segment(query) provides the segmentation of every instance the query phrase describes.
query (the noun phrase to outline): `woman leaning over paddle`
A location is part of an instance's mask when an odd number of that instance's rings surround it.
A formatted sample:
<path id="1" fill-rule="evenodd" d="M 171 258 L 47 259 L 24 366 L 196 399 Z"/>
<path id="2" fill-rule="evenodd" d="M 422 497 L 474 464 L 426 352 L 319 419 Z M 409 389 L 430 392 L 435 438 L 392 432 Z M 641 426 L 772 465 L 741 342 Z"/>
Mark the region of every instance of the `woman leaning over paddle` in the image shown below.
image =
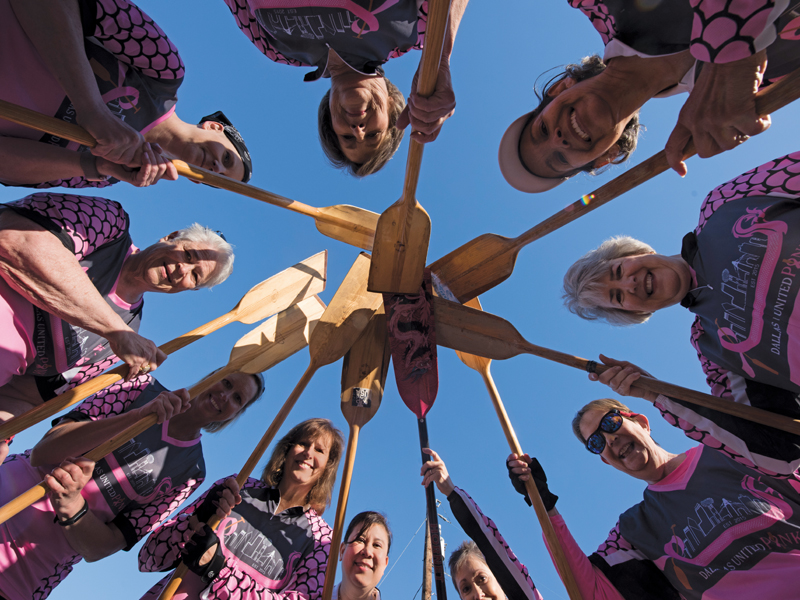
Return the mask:
<path id="1" fill-rule="evenodd" d="M 276 445 L 260 479 L 250 478 L 239 490 L 235 478 L 221 479 L 200 498 L 152 534 L 139 553 L 139 570 L 151 572 L 165 571 L 185 561 L 191 572 L 187 574 L 174 600 L 236 598 L 253 600 L 269 597 L 275 599 L 303 597 L 310 600 L 321 597 L 330 543 L 331 529 L 320 516 L 330 502 L 343 445 L 341 433 L 326 419 L 310 419 L 295 426 Z M 142 598 L 157 598 L 169 579 L 168 575 Z M 214 532 L 205 523 L 214 513 L 222 520 Z"/>
<path id="2" fill-rule="evenodd" d="M 242 414 L 264 391 L 262 376 L 235 372 L 190 401 L 187 390 L 168 391 L 148 374 L 127 382 L 116 383 L 83 402 L 52 428 L 32 451 L 9 457 L 0 469 L 0 504 L 5 504 L 44 479 L 50 494 L 0 525 L 0 562 L 3 566 L 0 581 L 0 596 L 8 600 L 44 599 L 84 557 L 90 563 L 133 546 L 181 504 L 202 483 L 205 473 L 200 431 L 219 432 Z M 78 457 L 118 434 L 148 415 L 157 414 L 160 422 L 96 463 Z"/>

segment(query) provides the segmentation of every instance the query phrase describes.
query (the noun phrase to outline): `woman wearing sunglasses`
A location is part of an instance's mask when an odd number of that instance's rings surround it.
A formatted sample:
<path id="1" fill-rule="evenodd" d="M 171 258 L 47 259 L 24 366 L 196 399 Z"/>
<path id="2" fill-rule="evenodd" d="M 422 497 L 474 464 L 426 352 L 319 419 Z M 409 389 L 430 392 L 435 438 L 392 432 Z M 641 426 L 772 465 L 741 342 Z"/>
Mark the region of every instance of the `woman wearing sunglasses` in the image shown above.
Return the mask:
<path id="1" fill-rule="evenodd" d="M 698 418 L 687 435 L 703 443 L 677 455 L 658 445 L 651 436 L 648 417 L 636 413 L 617 400 L 600 399 L 583 406 L 573 421 L 573 432 L 584 445 L 604 463 L 647 483 L 642 501 L 625 511 L 598 550 L 587 557 L 576 544 L 555 506 L 557 498 L 549 490 L 544 472 L 537 460 L 512 454 L 507 461 L 514 488 L 524 495 L 524 480 L 533 477 L 585 600 L 596 599 L 693 599 L 737 600 L 743 598 L 795 599 L 798 595 L 793 583 L 800 574 L 800 499 L 795 471 L 800 454 L 795 444 L 793 454 L 787 453 L 789 435 L 755 424 L 744 433 L 736 428 L 739 418 L 714 424 L 719 414 L 709 410 L 704 418 Z M 656 404 L 668 420 L 676 424 L 679 415 L 670 413 L 666 405 L 679 406 L 677 401 L 659 396 Z M 716 431 L 725 434 L 725 425 L 731 429 L 725 442 L 716 439 Z"/>

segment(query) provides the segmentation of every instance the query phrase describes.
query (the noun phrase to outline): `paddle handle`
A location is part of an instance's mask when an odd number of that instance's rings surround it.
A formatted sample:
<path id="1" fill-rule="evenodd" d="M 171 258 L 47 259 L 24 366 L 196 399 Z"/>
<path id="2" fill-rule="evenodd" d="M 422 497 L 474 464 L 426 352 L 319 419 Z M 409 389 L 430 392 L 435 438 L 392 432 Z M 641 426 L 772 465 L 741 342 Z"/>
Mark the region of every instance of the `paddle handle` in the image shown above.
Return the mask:
<path id="1" fill-rule="evenodd" d="M 578 585 L 560 542 L 556 534 L 540 495 L 533 480 L 529 478 L 525 483 L 526 488 L 554 561 L 571 600 L 582 600 Z M 488 363 L 480 372 L 488 391 L 511 451 L 519 456 L 524 454 L 491 374 Z"/>
<path id="2" fill-rule="evenodd" d="M 426 518 L 425 536 L 423 560 L 423 568 L 422 591 L 421 596 L 423 600 L 431 600 L 432 594 L 432 571 L 433 565 L 431 545 L 430 524 Z"/>
<path id="3" fill-rule="evenodd" d="M 521 235 L 513 241 L 513 248 L 518 249 L 556 230 L 574 220 L 627 192 L 652 178 L 669 169 L 664 149 L 594 191 L 578 200 Z M 785 106 L 800 97 L 800 68 L 789 74 L 779 81 L 758 92 L 755 99 L 756 111 L 759 115 L 767 115 Z M 693 156 L 696 152 L 694 142 L 690 141 L 685 150 L 685 159 Z"/>
<path id="4" fill-rule="evenodd" d="M 430 531 L 436 593 L 437 599 L 446 600 L 446 584 L 444 570 L 444 558 L 442 552 L 440 532 L 434 487 L 434 483 L 429 483 L 426 489 L 427 514 Z M 418 419 L 418 424 L 420 443 L 420 448 L 430 448 L 428 439 L 427 422 L 424 417 Z M 432 459 L 428 454 L 421 453 L 423 464 Z"/>
<path id="5" fill-rule="evenodd" d="M 289 414 L 316 371 L 319 367 L 312 361 L 264 435 L 236 477 L 237 484 L 241 488 L 257 465 L 271 442 Z M 178 590 L 188 570 L 185 564 L 181 562 L 173 573 L 171 579 L 159 596 L 159 600 L 170 600 Z M 207 523 L 212 530 L 219 526 L 220 520 L 215 514 Z"/>
<path id="6" fill-rule="evenodd" d="M 340 487 L 340 492 L 336 512 L 334 527 L 327 564 L 323 594 L 323 600 L 331 600 L 335 581 L 339 550 L 343 533 L 350 488 L 360 427 L 352 424 L 348 442 Z"/>

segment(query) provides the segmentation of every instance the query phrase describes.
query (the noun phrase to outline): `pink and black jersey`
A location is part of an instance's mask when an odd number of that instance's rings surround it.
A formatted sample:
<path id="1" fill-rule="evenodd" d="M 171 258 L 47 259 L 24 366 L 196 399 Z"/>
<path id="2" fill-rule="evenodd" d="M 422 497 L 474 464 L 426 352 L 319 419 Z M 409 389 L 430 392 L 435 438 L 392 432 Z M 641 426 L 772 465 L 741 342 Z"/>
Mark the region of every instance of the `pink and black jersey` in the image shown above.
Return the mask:
<path id="1" fill-rule="evenodd" d="M 52 233 L 73 253 L 99 292 L 110 306 L 134 331 L 138 331 L 142 313 L 143 299 L 131 304 L 116 295 L 117 282 L 124 262 L 135 249 L 130 238 L 128 215 L 117 202 L 101 198 L 48 193 L 37 193 L 17 201 L 3 205 L 0 210 L 12 210 L 36 223 Z M 32 331 L 26 331 L 32 357 L 25 374 L 39 376 L 53 376 L 73 368 L 109 360 L 115 357 L 106 340 L 98 335 L 66 322 L 29 303 L 27 309 L 33 311 Z"/>
<path id="2" fill-rule="evenodd" d="M 102 97 L 111 111 L 133 128 L 143 134 L 167 118 L 174 112 L 178 89 L 184 78 L 184 66 L 176 48 L 154 21 L 135 5 L 127 0 L 79 0 L 86 54 Z M 58 81 L 52 76 L 33 45 L 25 34 L 7 0 L 0 0 L 0 56 L 15 58 L 0 60 L 0 98 L 71 123 L 76 122 L 76 112 Z M 74 150 L 86 150 L 78 144 L 0 119 L 0 135 L 29 139 Z M 88 182 L 81 177 L 34 185 L 40 187 L 62 186 L 75 188 L 108 186 L 110 182 Z"/>
<path id="3" fill-rule="evenodd" d="M 379 3 L 368 0 L 225 0 L 242 32 L 269 58 L 278 63 L 296 66 L 316 66 L 317 70 L 306 74 L 305 81 L 314 81 L 326 75 L 328 49 L 333 48 L 346 63 L 359 72 L 372 75 L 380 65 L 413 49 L 422 49 L 427 19 L 427 0 L 387 0 Z"/>
<path id="4" fill-rule="evenodd" d="M 453 514 L 464 531 L 476 544 L 485 557 L 487 564 L 503 590 L 507 598 L 534 600 L 542 600 L 542 596 L 536 588 L 525 565 L 519 561 L 502 536 L 493 521 L 484 515 L 471 497 L 457 486 L 447 498 Z"/>
<path id="5" fill-rule="evenodd" d="M 241 490 L 242 501 L 215 529 L 227 564 L 209 586 L 204 586 L 198 576 L 187 572 L 182 591 L 174 596 L 175 600 L 199 599 L 210 600 L 312 600 L 321 598 L 332 530 L 313 508 L 293 507 L 276 514 L 280 498 L 279 490 L 250 477 Z M 182 545 L 192 536 L 187 520 L 207 496 L 209 491 L 153 533 L 139 552 L 140 571 L 155 572 L 173 568 L 179 563 Z M 166 577 L 142 598 L 157 598 L 170 578 Z M 222 478 L 210 490 L 224 483 Z"/>
<path id="6" fill-rule="evenodd" d="M 113 523 L 124 535 L 128 550 L 186 500 L 203 480 L 205 473 L 200 437 L 187 443 L 168 436 L 168 422 L 155 426 L 130 441 L 96 464 L 93 478 L 81 492 L 93 513 L 106 523 Z M 74 552 L 63 533 L 64 529 L 53 522 L 54 512 L 49 498 L 45 497 L 0 526 L 0 595 L 8 600 L 44 600 L 82 558 Z M 65 417 L 77 420 L 95 420 L 117 415 L 153 400 L 164 388 L 149 376 L 140 376 L 132 381 L 115 384 L 86 400 Z M 27 454 L 9 456 L 0 469 L 0 504 L 4 504 L 38 483 L 49 470 L 32 467 Z"/>

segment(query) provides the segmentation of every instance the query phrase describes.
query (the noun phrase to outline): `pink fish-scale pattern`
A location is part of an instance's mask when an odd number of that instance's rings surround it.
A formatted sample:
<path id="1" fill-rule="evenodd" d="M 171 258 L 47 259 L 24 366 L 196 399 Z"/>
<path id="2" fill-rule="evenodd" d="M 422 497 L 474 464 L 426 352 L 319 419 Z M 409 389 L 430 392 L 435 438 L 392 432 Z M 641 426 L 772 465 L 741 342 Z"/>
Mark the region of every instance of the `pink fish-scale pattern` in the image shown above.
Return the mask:
<path id="1" fill-rule="evenodd" d="M 68 391 L 102 373 L 114 364 L 121 360 L 115 355 L 111 355 L 95 363 L 88 364 L 84 366 L 61 388 L 61 393 Z M 75 367 L 79 366 L 88 358 L 82 358 L 76 363 Z"/>
<path id="2" fill-rule="evenodd" d="M 83 177 L 74 177 L 69 179 L 60 179 L 37 184 L 31 187 L 38 189 L 47 189 L 57 187 L 76 189 L 87 188 L 96 188 L 98 189 L 107 187 L 116 183 L 108 180 L 98 181 L 88 181 Z"/>
<path id="3" fill-rule="evenodd" d="M 101 44 L 121 61 L 133 66 L 147 76 L 157 79 L 175 80 L 183 78 L 185 73 L 184 65 L 176 48 L 163 31 L 149 16 L 135 5 L 125 0 L 97 0 L 96 4 L 97 10 L 95 36 Z"/>
<path id="4" fill-rule="evenodd" d="M 294 66 L 312 66 L 284 56 L 271 45 L 268 40 L 269 34 L 263 30 L 257 21 L 246 0 L 225 0 L 226 5 L 228 6 L 236 21 L 237 25 L 240 29 L 253 43 L 257 48 L 271 60 L 278 63 Z"/>
<path id="5" fill-rule="evenodd" d="M 74 411 L 84 414 L 92 420 L 96 420 L 118 415 L 123 413 L 153 381 L 153 377 L 149 375 L 140 375 L 129 382 L 120 381 L 108 387 L 83 401 Z M 69 386 L 74 387 L 71 382 Z"/>
<path id="6" fill-rule="evenodd" d="M 51 592 L 72 570 L 74 565 L 82 560 L 81 555 L 75 554 L 55 566 L 52 574 L 42 579 L 39 586 L 31 596 L 32 600 L 43 600 L 48 597 Z"/>
<path id="7" fill-rule="evenodd" d="M 158 496 L 146 506 L 128 511 L 124 514 L 136 532 L 137 539 L 141 539 L 166 520 L 168 516 L 187 500 L 202 483 L 205 479 L 201 477 L 197 479 L 189 479 L 182 485 L 175 488 L 169 489 L 167 493 Z"/>
<path id="8" fill-rule="evenodd" d="M 774 4 L 773 0 L 690 0 L 694 10 L 690 47 L 692 55 L 703 62 L 726 63 L 746 58 L 763 48 L 756 47 L 756 39 L 771 23 L 769 17 Z"/>
<path id="9" fill-rule="evenodd" d="M 634 550 L 634 548 L 621 534 L 619 530 L 619 523 L 618 521 L 614 528 L 610 531 L 606 541 L 599 546 L 597 552 L 600 556 L 607 557 L 618 551 L 627 551 Z"/>
<path id="10" fill-rule="evenodd" d="M 498 528 L 492 519 L 483 514 L 476 502 L 465 492 L 464 494 L 469 500 L 478 514 L 480 514 L 484 526 L 490 530 L 495 538 L 501 545 L 504 549 L 511 563 L 522 573 L 531 589 L 536 590 L 535 585 L 530 576 L 527 568 L 516 556 L 500 533 Z"/>
<path id="11" fill-rule="evenodd" d="M 584 13 L 601 36 L 604 45 L 607 45 L 617 34 L 615 27 L 615 19 L 609 12 L 608 8 L 603 4 L 602 0 L 569 0 L 570 6 L 579 10 Z"/>
<path id="12" fill-rule="evenodd" d="M 710 388 L 713 395 L 722 398 L 732 398 L 732 393 L 730 389 L 728 377 L 728 371 L 719 366 L 703 355 L 700 346 L 699 340 L 705 333 L 700 318 L 696 317 L 693 323 L 691 330 L 690 342 L 695 349 L 699 360 L 706 376 L 706 381 Z"/>
<path id="13" fill-rule="evenodd" d="M 63 194 L 37 193 L 8 204 L 34 211 L 49 218 L 69 235 L 74 244 L 76 259 L 81 260 L 103 245 L 125 234 L 128 227 L 128 216 L 119 203 L 103 198 Z"/>
<path id="14" fill-rule="evenodd" d="M 727 202 L 746 197 L 776 195 L 800 197 L 800 152 L 794 152 L 763 164 L 717 187 L 708 194 L 701 207 L 699 223 L 695 231 L 696 235 L 700 233 L 707 222 L 718 208 Z"/>

